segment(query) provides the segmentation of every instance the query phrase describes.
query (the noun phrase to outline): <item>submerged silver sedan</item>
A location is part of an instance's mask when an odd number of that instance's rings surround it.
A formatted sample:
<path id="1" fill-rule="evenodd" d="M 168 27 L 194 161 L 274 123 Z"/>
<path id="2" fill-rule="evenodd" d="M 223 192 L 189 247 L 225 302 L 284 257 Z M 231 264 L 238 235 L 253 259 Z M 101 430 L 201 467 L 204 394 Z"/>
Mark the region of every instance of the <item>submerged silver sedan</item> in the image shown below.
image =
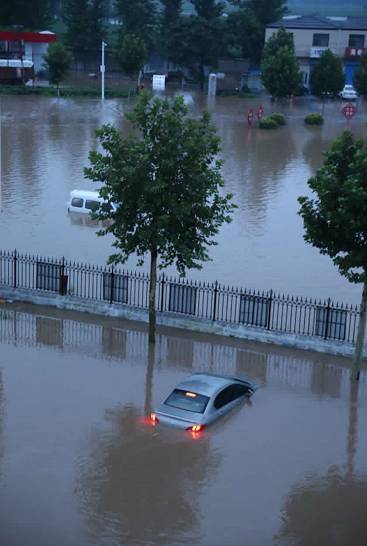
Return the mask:
<path id="1" fill-rule="evenodd" d="M 161 405 L 150 416 L 152 424 L 168 424 L 194 432 L 198 432 L 251 396 L 258 387 L 252 380 L 204 373 L 194 373 L 178 385 Z"/>

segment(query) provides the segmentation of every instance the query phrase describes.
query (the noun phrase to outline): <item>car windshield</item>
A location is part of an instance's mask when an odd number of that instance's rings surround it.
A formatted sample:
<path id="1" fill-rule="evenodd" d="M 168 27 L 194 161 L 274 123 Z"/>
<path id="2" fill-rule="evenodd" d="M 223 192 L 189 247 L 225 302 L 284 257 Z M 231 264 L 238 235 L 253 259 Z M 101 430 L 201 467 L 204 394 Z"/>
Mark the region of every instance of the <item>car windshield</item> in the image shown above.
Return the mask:
<path id="1" fill-rule="evenodd" d="M 165 405 L 166 405 L 180 409 L 197 413 L 204 413 L 206 407 L 209 401 L 209 397 L 199 394 L 179 389 L 175 389 L 167 399 L 166 398 Z"/>

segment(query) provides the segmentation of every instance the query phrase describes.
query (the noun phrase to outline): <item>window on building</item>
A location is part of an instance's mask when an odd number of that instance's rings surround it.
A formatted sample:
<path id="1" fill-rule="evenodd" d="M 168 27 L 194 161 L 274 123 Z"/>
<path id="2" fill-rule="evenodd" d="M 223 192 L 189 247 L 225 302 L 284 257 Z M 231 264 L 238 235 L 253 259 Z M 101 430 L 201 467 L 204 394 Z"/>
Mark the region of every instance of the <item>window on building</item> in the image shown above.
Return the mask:
<path id="1" fill-rule="evenodd" d="M 329 34 L 320 34 L 316 33 L 314 34 L 313 35 L 313 44 L 312 42 L 313 47 L 328 47 L 329 45 Z"/>
<path id="2" fill-rule="evenodd" d="M 365 35 L 361 34 L 350 34 L 349 37 L 349 48 L 357 48 L 357 49 L 366 47 L 365 46 Z"/>
<path id="3" fill-rule="evenodd" d="M 0 40 L 0 52 L 4 52 L 7 51 L 7 42 L 4 40 Z"/>
<path id="4" fill-rule="evenodd" d="M 10 53 L 11 52 L 16 52 L 14 53 L 22 52 L 23 48 L 22 46 L 22 42 L 17 40 L 15 42 L 15 40 L 13 41 L 9 41 L 8 44 Z"/>

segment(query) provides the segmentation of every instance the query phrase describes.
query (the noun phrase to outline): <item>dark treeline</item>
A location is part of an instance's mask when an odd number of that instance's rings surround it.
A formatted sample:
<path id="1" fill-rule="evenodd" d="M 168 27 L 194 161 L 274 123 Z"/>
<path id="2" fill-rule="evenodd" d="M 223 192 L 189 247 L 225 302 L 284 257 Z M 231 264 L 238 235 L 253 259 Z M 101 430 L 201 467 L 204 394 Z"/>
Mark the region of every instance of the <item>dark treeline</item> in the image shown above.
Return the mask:
<path id="1" fill-rule="evenodd" d="M 286 0 L 229 0 L 225 2 L 218 0 L 190 0 L 191 8 L 189 15 L 183 6 L 188 4 L 182 0 L 31 0 L 3 0 L 0 4 L 0 26 L 18 25 L 28 29 L 52 28 L 55 22 L 62 22 L 65 42 L 74 51 L 89 51 L 100 48 L 101 40 L 108 40 L 109 46 L 119 51 L 122 43 L 126 44 L 127 38 L 134 37 L 135 43 L 148 54 L 157 54 L 173 62 L 190 68 L 199 80 L 203 79 L 205 66 L 216 67 L 218 57 L 242 57 L 258 64 L 262 53 L 266 25 L 282 17 L 286 11 Z"/>

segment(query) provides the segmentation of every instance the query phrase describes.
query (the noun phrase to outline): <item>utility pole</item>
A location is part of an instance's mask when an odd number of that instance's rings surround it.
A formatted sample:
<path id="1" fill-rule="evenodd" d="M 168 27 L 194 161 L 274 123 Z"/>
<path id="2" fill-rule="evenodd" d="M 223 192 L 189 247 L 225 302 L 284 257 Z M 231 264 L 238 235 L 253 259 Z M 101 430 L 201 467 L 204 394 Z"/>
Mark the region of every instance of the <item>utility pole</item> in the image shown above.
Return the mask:
<path id="1" fill-rule="evenodd" d="M 100 70 L 101 74 L 101 100 L 104 101 L 105 97 L 105 48 L 108 44 L 103 41 L 102 42 L 101 62 Z"/>

